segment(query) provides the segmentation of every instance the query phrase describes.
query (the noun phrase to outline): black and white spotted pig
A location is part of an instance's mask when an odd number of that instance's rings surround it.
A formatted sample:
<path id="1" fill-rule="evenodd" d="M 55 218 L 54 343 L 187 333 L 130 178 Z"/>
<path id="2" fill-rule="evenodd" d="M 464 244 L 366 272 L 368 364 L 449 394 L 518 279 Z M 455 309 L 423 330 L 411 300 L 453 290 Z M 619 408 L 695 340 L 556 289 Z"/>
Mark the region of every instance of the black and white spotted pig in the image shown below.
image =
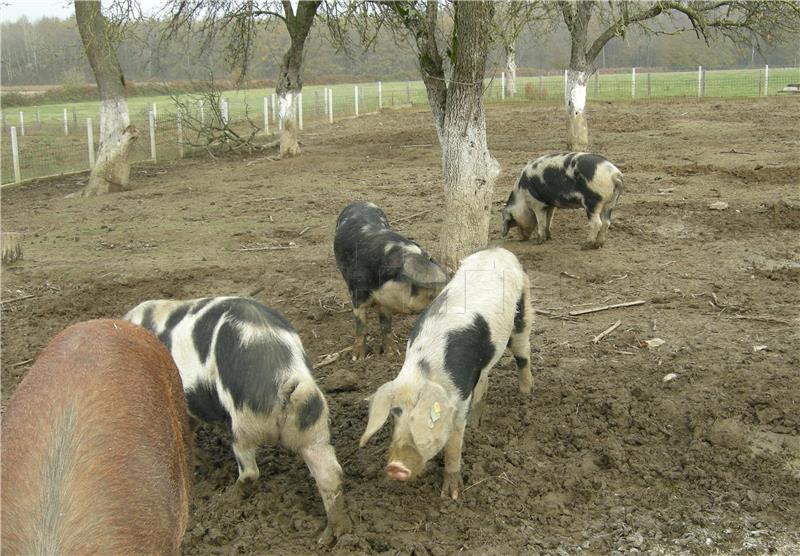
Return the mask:
<path id="1" fill-rule="evenodd" d="M 623 174 L 617 167 L 601 155 L 571 152 L 544 156 L 527 163 L 503 210 L 503 226 L 502 237 L 505 238 L 512 227 L 518 227 L 523 240 L 527 240 L 535 228 L 537 232 L 536 242 L 540 243 L 550 239 L 550 230 L 555 208 L 570 209 L 584 208 L 589 219 L 590 227 L 588 241 L 581 245 L 583 249 L 599 248 L 604 244 L 608 228 L 611 222 L 611 214 L 623 189 Z"/>
<path id="2" fill-rule="evenodd" d="M 351 298 L 355 323 L 355 341 L 352 354 L 355 360 L 366 355 L 366 320 L 367 308 L 374 307 L 379 315 L 382 342 L 381 347 L 382 352 L 390 351 L 391 343 L 392 313 L 412 313 L 421 311 L 433 300 L 447 281 L 445 272 L 418 244 L 392 230 L 383 210 L 370 202 L 353 202 L 344 208 L 338 217 L 334 245 L 334 251 L 337 265 L 347 285 Z"/>
<path id="3" fill-rule="evenodd" d="M 385 471 L 391 480 L 407 481 L 423 472 L 426 462 L 444 449 L 444 476 L 442 495 L 457 499 L 463 486 L 460 472 L 463 437 L 468 413 L 472 412 L 474 421 L 480 422 L 490 371 L 503 354 L 506 347 L 510 347 L 519 373 L 519 388 L 524 393 L 531 392 L 533 380 L 530 369 L 530 334 L 532 319 L 528 277 L 515 256 L 505 249 L 493 248 L 478 252 L 464 259 L 454 277 L 419 318 L 410 335 L 404 365 L 395 379 L 382 385 L 371 398 L 368 423 L 360 442 L 361 447 L 383 426 L 389 415 L 393 416 L 394 428 Z"/>
<path id="4" fill-rule="evenodd" d="M 150 330 L 169 348 L 180 373 L 189 411 L 195 419 L 209 422 L 227 421 L 233 436 L 233 448 L 239 471 L 237 490 L 251 486 L 260 474 L 256 461 L 257 449 L 264 444 L 279 444 L 301 455 L 315 480 L 327 513 L 327 526 L 320 541 L 327 542 L 350 530 L 350 521 L 345 509 L 342 491 L 342 471 L 330 442 L 327 404 L 312 375 L 312 366 L 294 329 L 280 314 L 251 299 L 238 297 L 217 297 L 183 301 L 171 300 L 154 300 L 143 302 L 128 313 L 125 318 Z"/>

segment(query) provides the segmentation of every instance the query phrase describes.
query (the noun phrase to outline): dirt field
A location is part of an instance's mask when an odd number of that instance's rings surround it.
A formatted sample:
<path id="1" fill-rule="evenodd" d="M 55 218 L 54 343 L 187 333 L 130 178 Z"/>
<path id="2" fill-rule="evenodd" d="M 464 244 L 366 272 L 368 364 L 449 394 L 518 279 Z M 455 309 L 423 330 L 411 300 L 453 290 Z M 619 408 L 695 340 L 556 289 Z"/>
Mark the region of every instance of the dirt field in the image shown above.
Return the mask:
<path id="1" fill-rule="evenodd" d="M 486 419 L 482 427 L 468 426 L 464 454 L 465 499 L 457 503 L 439 498 L 442 464 L 437 458 L 413 485 L 390 484 L 382 474 L 389 433 L 386 427 L 362 450 L 356 445 L 366 423 L 366 397 L 400 370 L 402 355 L 374 356 L 356 363 L 345 357 L 316 373 L 331 407 L 333 441 L 346 474 L 346 496 L 356 528 L 332 549 L 332 553 L 423 554 L 795 553 L 800 555 L 800 319 L 800 151 L 798 98 L 693 103 L 590 105 L 589 121 L 594 150 L 610 157 L 626 174 L 626 188 L 605 248 L 590 252 L 578 250 L 589 226 L 578 210 L 557 213 L 551 242 L 540 245 L 499 239 L 500 215 L 494 212 L 490 240 L 515 252 L 532 277 L 534 307 L 551 313 L 537 316 L 532 340 L 536 382 L 530 398 L 518 394 L 511 357 L 502 359 L 490 381 Z M 2 230 L 24 232 L 24 260 L 2 269 L 2 406 L 39 351 L 54 334 L 74 321 L 120 315 L 143 299 L 248 293 L 285 314 L 295 324 L 313 361 L 350 345 L 353 331 L 345 286 L 335 267 L 332 245 L 336 215 L 349 200 L 368 199 L 382 206 L 401 231 L 435 250 L 441 222 L 440 154 L 427 110 L 386 113 L 307 130 L 303 157 L 278 162 L 259 157 L 185 161 L 174 166 L 136 167 L 131 192 L 94 199 L 64 198 L 85 184 L 85 175 L 3 190 Z M 217 468 L 197 468 L 192 516 L 184 544 L 186 554 L 258 553 L 301 554 L 314 551 L 325 516 L 312 479 L 298 456 L 265 448 L 258 459 L 262 474 L 254 497 L 238 502 L 226 491 L 237 475 L 226 431 L 200 429 L 197 440 Z M 490 107 L 488 115 L 490 147 L 504 169 L 495 194 L 499 209 L 523 164 L 534 156 L 563 149 L 564 123 L 557 107 Z M 641 299 L 645 305 L 563 318 L 567 311 Z M 395 333 L 403 344 L 414 319 L 395 320 Z M 595 345 L 591 339 L 619 319 L 622 325 Z M 273 251 L 240 251 L 241 247 L 297 246 Z M 655 337 L 666 343 L 650 350 L 642 343 Z M 716 200 L 728 202 L 728 210 L 709 210 Z"/>

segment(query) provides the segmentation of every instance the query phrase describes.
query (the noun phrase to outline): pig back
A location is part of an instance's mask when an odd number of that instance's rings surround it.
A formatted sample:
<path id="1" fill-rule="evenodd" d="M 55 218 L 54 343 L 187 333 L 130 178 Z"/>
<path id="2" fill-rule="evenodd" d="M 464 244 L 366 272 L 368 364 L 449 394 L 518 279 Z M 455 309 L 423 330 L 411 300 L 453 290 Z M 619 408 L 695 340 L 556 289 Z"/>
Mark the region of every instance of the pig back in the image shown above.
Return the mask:
<path id="1" fill-rule="evenodd" d="M 191 473 L 191 440 L 185 403 L 179 375 L 168 351 L 154 336 L 140 327 L 124 321 L 100 320 L 77 324 L 60 333 L 49 343 L 12 396 L 2 422 L 2 552 L 9 554 L 58 553 L 90 554 L 177 553 L 187 523 Z"/>

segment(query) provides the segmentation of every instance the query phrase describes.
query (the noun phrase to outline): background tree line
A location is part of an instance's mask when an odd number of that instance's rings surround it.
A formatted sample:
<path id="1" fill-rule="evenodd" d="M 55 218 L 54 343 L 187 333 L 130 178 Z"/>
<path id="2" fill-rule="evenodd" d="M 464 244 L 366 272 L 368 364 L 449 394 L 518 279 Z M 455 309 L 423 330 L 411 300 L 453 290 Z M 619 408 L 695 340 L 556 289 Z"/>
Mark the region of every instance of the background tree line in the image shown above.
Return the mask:
<path id="1" fill-rule="evenodd" d="M 636 28 L 623 40 L 611 40 L 595 62 L 598 68 L 644 67 L 665 69 L 755 65 L 800 66 L 800 31 L 792 41 L 763 45 L 761 53 L 751 47 L 722 42 L 710 46 L 692 33 L 669 34 L 674 28 L 674 22 L 664 16 L 655 19 L 651 27 L 659 30 L 661 34 L 650 34 Z M 45 18 L 32 23 L 25 18 L 0 25 L 0 51 L 2 55 L 2 83 L 7 86 L 40 85 L 80 85 L 94 81 L 73 16 L 68 19 Z M 160 35 L 166 25 L 164 21 L 150 19 L 131 23 L 131 32 L 123 37 L 118 48 L 118 57 L 126 78 L 133 81 L 156 81 L 205 80 L 212 76 L 219 80 L 234 80 L 237 76 L 228 58 L 227 41 L 221 35 L 202 53 L 203 38 L 197 32 L 187 31 L 166 41 Z M 397 41 L 391 30 L 381 29 L 367 51 L 362 48 L 356 30 L 345 29 L 350 47 L 343 51 L 333 46 L 326 26 L 315 25 L 306 46 L 303 79 L 308 83 L 420 79 L 414 50 L 404 41 Z M 568 65 L 570 54 L 570 36 L 562 20 L 551 24 L 546 34 L 532 22 L 519 35 L 516 52 L 518 75 L 532 75 L 547 71 L 560 71 Z M 289 35 L 284 26 L 275 25 L 268 28 L 258 28 L 247 79 L 274 82 L 284 53 L 289 45 Z M 486 70 L 493 74 L 504 70 L 505 57 L 500 44 L 494 44 L 489 53 Z"/>

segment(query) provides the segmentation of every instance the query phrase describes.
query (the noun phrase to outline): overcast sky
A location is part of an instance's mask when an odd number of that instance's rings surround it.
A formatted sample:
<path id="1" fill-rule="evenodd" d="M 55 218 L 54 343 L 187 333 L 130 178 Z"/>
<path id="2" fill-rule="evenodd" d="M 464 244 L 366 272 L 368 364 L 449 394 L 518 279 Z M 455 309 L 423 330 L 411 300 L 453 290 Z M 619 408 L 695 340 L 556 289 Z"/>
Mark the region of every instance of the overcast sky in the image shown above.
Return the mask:
<path id="1" fill-rule="evenodd" d="M 0 0 L 0 21 L 5 22 L 11 22 L 15 21 L 24 15 L 31 21 L 38 20 L 45 16 L 65 19 L 74 15 L 74 6 L 72 0 Z M 163 0 L 138 0 L 144 12 L 151 12 L 153 7 L 159 7 L 164 4 Z"/>

